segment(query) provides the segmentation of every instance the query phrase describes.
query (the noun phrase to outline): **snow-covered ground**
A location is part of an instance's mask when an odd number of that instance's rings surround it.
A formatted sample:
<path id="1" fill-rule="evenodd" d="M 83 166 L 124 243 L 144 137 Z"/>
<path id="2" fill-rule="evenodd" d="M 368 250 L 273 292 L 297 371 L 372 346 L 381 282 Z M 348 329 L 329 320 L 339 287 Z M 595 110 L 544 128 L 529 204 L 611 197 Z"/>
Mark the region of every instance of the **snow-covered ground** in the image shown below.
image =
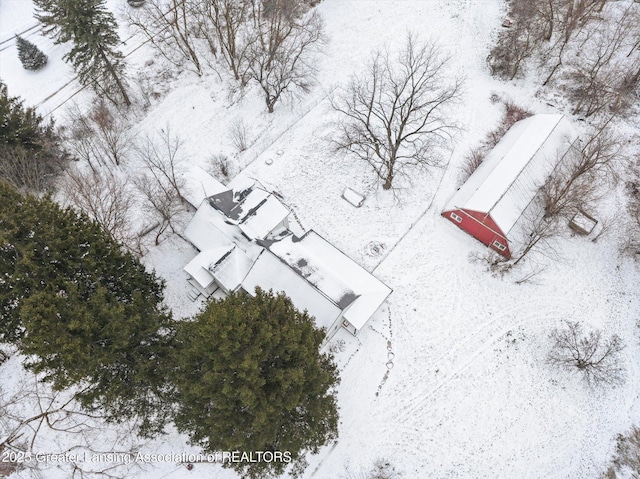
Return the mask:
<path id="1" fill-rule="evenodd" d="M 618 258 L 615 232 L 595 243 L 567 232 L 559 245 L 560 258 L 526 283 L 515 283 L 527 274 L 526 267 L 499 279 L 490 274 L 483 263 L 471 260 L 471 253 L 483 253 L 484 247 L 438 215 L 458 186 L 458 167 L 466 153 L 499 121 L 500 105 L 489 101 L 493 92 L 538 112 L 556 112 L 535 98 L 535 86 L 522 83 L 505 84 L 490 78 L 485 63 L 491 38 L 502 21 L 503 3 L 498 0 L 325 0 L 319 5 L 330 41 L 321 60 L 317 88 L 299 101 L 277 105 L 274 115 L 265 113 L 261 97 L 250 91 L 242 101 L 231 104 L 223 83 L 214 75 L 203 77 L 183 73 L 156 88 L 161 92 L 139 124 L 141 131 L 168 126 L 183 139 L 188 160 L 210 170 L 212 155 L 223 153 L 234 159 L 241 176 L 257 179 L 282 195 L 305 229 L 313 228 L 395 290 L 388 302 L 356 339 L 341 331 L 347 347 L 336 356 L 342 379 L 338 393 L 341 419 L 339 440 L 311 458 L 305 479 L 336 479 L 350 471 L 366 470 L 378 459 L 388 459 L 407 478 L 593 478 L 601 474 L 615 447 L 615 436 L 640 419 L 640 351 L 637 321 L 640 316 L 640 269 L 629 260 Z M 326 97 L 335 86 L 363 67 L 373 49 L 383 46 L 399 47 L 409 31 L 437 40 L 451 56 L 451 73 L 466 77 L 464 96 L 453 114 L 462 128 L 444 155 L 445 168 L 415 175 L 396 195 L 376 187 L 368 167 L 331 152 L 332 116 Z M 548 334 L 564 320 L 574 320 L 626 338 L 623 360 L 627 376 L 623 386 L 590 389 L 576 376 L 547 364 Z M 50 56 L 49 65 L 40 73 L 24 72 L 12 47 L 0 51 L 0 76 L 8 84 L 10 93 L 22 95 L 29 104 L 39 104 L 74 76 L 60 58 L 65 48 L 36 35 L 33 40 Z M 143 259 L 167 279 L 167 301 L 178 316 L 191 316 L 199 306 L 189 300 L 183 267 L 196 251 L 178 238 L 170 238 Z M 34 24 L 24 0 L 0 0 L 0 36 L 2 41 Z M 161 465 L 136 472 L 138 478 L 187 478 L 214 472 L 211 466 L 198 464 L 192 474 L 182 467 Z M 247 125 L 252 146 L 240 155 L 235 154 L 228 130 L 240 117 Z M 144 448 L 180 452 L 187 449 L 184 436 L 170 435 Z M 367 196 L 362 208 L 355 208 L 340 197 L 347 186 Z M 141 48 L 129 62 L 139 69 L 154 52 Z M 68 95 L 62 93 L 39 107 L 44 114 L 59 105 Z M 215 477 L 236 477 L 227 470 Z M 158 65 L 148 67 L 150 76 Z"/>

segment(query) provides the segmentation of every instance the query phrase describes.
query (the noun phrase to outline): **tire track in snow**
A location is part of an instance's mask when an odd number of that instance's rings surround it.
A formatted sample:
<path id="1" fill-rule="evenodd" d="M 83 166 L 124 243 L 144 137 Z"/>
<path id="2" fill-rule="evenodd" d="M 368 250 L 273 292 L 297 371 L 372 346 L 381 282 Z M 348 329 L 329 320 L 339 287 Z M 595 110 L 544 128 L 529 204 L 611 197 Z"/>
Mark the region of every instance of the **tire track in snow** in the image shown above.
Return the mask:
<path id="1" fill-rule="evenodd" d="M 407 379 L 404 383 L 415 385 L 424 384 L 422 388 L 415 388 L 408 394 L 399 395 L 392 419 L 401 423 L 409 417 L 412 421 L 427 414 L 429 410 L 426 405 L 435 395 L 461 375 L 478 363 L 477 359 L 494 346 L 511 331 L 515 330 L 523 324 L 542 320 L 550 311 L 539 309 L 539 299 L 528 296 L 524 291 L 518 301 L 508 305 L 502 305 L 498 314 L 496 311 L 494 318 L 485 322 L 459 339 L 450 338 L 449 342 L 453 343 L 451 348 L 431 361 L 428 357 L 423 361 L 429 365 L 429 369 L 435 372 L 430 376 L 438 382 L 434 385 L 425 381 L 426 377 L 419 374 L 419 369 L 414 366 L 410 372 Z M 572 301 L 566 304 L 568 310 L 572 308 Z M 433 378 L 436 370 L 438 376 Z M 445 379 L 437 380 L 443 375 Z"/>
<path id="2" fill-rule="evenodd" d="M 407 383 L 415 384 L 424 384 L 424 387 L 415 389 L 409 394 L 403 394 L 397 402 L 396 412 L 393 416 L 394 420 L 402 420 L 408 417 L 415 419 L 417 411 L 423 409 L 424 405 L 439 391 L 445 386 L 449 384 L 463 372 L 475 364 L 478 357 L 514 328 L 514 324 L 505 325 L 503 316 L 496 318 L 469 333 L 461 339 L 456 341 L 453 348 L 442 354 L 434 360 L 429 362 L 431 370 L 437 375 L 436 379 L 444 376 L 444 379 L 438 381 L 434 387 L 425 382 L 425 377 L 411 379 L 412 373 Z"/>

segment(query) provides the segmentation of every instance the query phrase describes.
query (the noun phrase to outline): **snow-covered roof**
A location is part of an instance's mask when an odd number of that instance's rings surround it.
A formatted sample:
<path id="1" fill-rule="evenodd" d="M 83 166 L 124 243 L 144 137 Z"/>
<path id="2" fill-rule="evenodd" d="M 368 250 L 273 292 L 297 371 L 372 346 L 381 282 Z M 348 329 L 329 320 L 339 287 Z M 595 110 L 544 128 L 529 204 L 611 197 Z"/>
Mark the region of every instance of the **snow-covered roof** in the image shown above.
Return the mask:
<path id="1" fill-rule="evenodd" d="M 239 189 L 224 191 L 212 196 L 209 200 L 212 206 L 221 212 L 230 220 L 238 224 L 243 232 L 252 239 L 263 239 L 281 223 L 289 215 L 289 210 L 272 194 L 265 190 L 254 185 L 250 185 Z"/>
<path id="2" fill-rule="evenodd" d="M 213 283 L 214 279 L 213 274 L 213 270 L 217 262 L 223 258 L 235 247 L 227 245 L 206 250 L 199 253 L 184 267 L 184 270 L 191 275 L 191 277 L 197 281 L 199 285 L 206 289 Z"/>
<path id="3" fill-rule="evenodd" d="M 305 310 L 315 318 L 315 322 L 318 327 L 324 327 L 328 329 L 340 315 L 341 309 L 328 298 L 268 250 L 264 250 L 255 263 L 245 278 L 242 284 L 243 289 L 253 295 L 256 287 L 277 292 L 284 292 L 299 310 Z"/>
<path id="4" fill-rule="evenodd" d="M 557 163 L 567 152 L 577 137 L 575 130 L 563 115 L 555 114 L 537 114 L 514 124 L 449 202 L 445 210 L 464 209 L 489 214 L 505 235 L 511 230 Z"/>
<path id="5" fill-rule="evenodd" d="M 279 225 L 289 214 L 289 210 L 279 201 L 273 195 L 269 195 L 260 205 L 257 210 L 247 215 L 239 225 L 242 231 L 248 236 L 253 239 L 263 239 Z"/>
<path id="6" fill-rule="evenodd" d="M 205 200 L 200 206 L 187 226 L 184 233 L 185 237 L 199 250 L 202 252 L 224 248 L 229 252 L 235 246 L 252 261 L 261 253 L 262 247 L 245 236 L 237 225 L 226 222 L 224 216 L 210 206 L 211 205 Z"/>
<path id="7" fill-rule="evenodd" d="M 227 291 L 233 291 L 237 289 L 251 269 L 254 263 L 255 259 L 248 255 L 235 245 L 229 252 L 214 265 L 212 271 L 218 283 L 224 287 Z"/>
<path id="8" fill-rule="evenodd" d="M 185 237 L 201 251 L 184 269 L 204 288 L 208 287 L 213 279 L 228 291 L 236 290 L 240 285 L 252 294 L 256 287 L 285 293 L 299 309 L 306 309 L 316 320 L 318 326 L 330 327 L 341 313 L 356 329 L 361 329 L 390 293 L 390 289 L 312 230 L 299 238 L 287 231 L 276 237 L 268 235 L 290 212 L 271 194 L 259 188 L 233 192 L 229 190 L 220 193 L 201 204 L 185 231 Z"/>
<path id="9" fill-rule="evenodd" d="M 197 209 L 205 198 L 221 193 L 227 189 L 225 186 L 201 168 L 195 165 L 190 165 L 184 169 L 183 176 L 185 183 L 182 190 L 182 194 L 189 203 Z"/>
<path id="10" fill-rule="evenodd" d="M 329 299 L 341 310 L 345 311 L 344 316 L 356 329 L 361 329 L 369 319 L 381 305 L 391 292 L 390 288 L 384 284 L 315 232 L 311 230 L 300 238 L 291 235 L 270 244 L 268 248 L 291 268 Z"/>
<path id="11" fill-rule="evenodd" d="M 184 271 L 191 275 L 204 289 L 208 288 L 214 280 L 212 273 L 212 267 L 231 250 L 234 246 L 223 246 L 221 247 L 215 248 L 200 252 L 184 267 Z"/>

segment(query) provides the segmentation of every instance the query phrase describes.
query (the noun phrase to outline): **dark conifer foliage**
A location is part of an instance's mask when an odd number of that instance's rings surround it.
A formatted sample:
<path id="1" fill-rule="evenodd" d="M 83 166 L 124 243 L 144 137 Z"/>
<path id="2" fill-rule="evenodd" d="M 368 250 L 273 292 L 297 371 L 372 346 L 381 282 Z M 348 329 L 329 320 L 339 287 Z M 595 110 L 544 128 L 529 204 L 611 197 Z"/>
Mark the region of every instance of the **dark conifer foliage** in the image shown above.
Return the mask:
<path id="1" fill-rule="evenodd" d="M 47 64 L 48 58 L 35 44 L 19 36 L 16 36 L 16 41 L 18 53 L 18 56 L 22 64 L 25 69 L 35 71 L 40 69 Z"/>
<path id="2" fill-rule="evenodd" d="M 109 418 L 116 420 L 131 418 L 139 419 L 144 433 L 152 433 L 164 423 L 163 415 L 168 403 L 162 399 L 167 389 L 162 367 L 168 363 L 164 359 L 172 339 L 170 316 L 162 305 L 163 284 L 131 255 L 127 253 L 104 232 L 101 226 L 69 209 L 63 209 L 48 198 L 23 197 L 7 184 L 0 181 L 0 341 L 16 343 L 29 358 L 29 367 L 38 373 L 42 373 L 57 389 L 78 388 L 77 397 L 87 409 L 97 408 Z"/>
<path id="3" fill-rule="evenodd" d="M 85 85 L 92 85 L 98 93 L 102 94 L 115 103 L 119 103 L 115 95 L 119 95 L 126 105 L 131 105 L 124 83 L 124 75 L 125 65 L 122 53 L 116 49 L 121 44 L 117 32 L 117 24 L 113 15 L 105 6 L 105 0 L 34 0 L 37 10 L 36 18 L 44 25 L 44 33 L 53 37 L 57 43 L 72 42 L 72 50 L 63 57 L 72 64 L 78 75 L 80 82 Z"/>
<path id="4" fill-rule="evenodd" d="M 180 324 L 176 338 L 175 375 L 178 412 L 175 421 L 178 429 L 189 434 L 192 441 L 208 451 L 289 451 L 294 464 L 304 463 L 304 452 L 313 452 L 337 436 L 338 413 L 333 388 L 339 382 L 335 366 L 330 357 L 318 351 L 326 333 L 314 327 L 313 319 L 305 312 L 299 312 L 284 294 L 275 294 L 258 289 L 254 297 L 244 293 L 233 293 L 223 300 L 211 301 L 193 320 Z M 234 469 L 248 477 L 263 478 L 282 473 L 289 464 L 285 461 L 230 463 Z"/>
<path id="5" fill-rule="evenodd" d="M 9 96 L 6 85 L 0 80 L 0 178 L 11 183 L 17 188 L 40 192 L 49 188 L 51 181 L 64 165 L 66 156 L 59 145 L 60 139 L 54 127 L 53 121 L 46 122 L 33 108 L 24 106 L 24 102 L 17 97 Z"/>

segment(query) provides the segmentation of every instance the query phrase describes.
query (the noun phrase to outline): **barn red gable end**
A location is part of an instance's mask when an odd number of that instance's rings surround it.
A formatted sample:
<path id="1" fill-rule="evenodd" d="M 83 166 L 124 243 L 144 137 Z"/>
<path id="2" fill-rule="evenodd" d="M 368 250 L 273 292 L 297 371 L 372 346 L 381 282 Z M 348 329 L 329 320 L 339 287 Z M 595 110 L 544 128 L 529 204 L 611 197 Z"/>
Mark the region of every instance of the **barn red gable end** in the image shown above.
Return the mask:
<path id="1" fill-rule="evenodd" d="M 509 243 L 505 235 L 493 220 L 490 215 L 476 211 L 461 209 L 443 211 L 442 215 L 461 229 L 474 237 L 486 245 L 507 258 L 511 258 L 511 253 L 509 249 Z"/>

